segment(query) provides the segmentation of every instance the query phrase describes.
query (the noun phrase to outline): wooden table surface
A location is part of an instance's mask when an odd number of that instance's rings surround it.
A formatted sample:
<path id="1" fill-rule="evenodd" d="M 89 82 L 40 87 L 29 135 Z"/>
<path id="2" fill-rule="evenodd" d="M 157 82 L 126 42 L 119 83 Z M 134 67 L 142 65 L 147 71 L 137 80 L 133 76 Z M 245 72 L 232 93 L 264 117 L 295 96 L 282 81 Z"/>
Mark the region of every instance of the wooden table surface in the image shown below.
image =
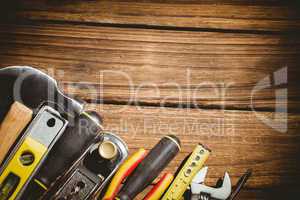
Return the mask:
<path id="1" fill-rule="evenodd" d="M 17 1 L 2 6 L 0 32 L 0 59 L 1 67 L 13 65 L 30 65 L 45 71 L 56 78 L 63 89 L 70 95 L 78 97 L 87 102 L 87 108 L 96 110 L 103 116 L 106 129 L 118 133 L 129 145 L 131 152 L 140 147 L 151 148 L 163 135 L 174 134 L 181 138 L 183 148 L 181 154 L 168 166 L 167 171 L 174 172 L 181 161 L 199 141 L 214 150 L 207 164 L 210 168 L 206 184 L 212 184 L 228 170 L 234 183 L 249 168 L 254 169 L 254 174 L 238 199 L 298 199 L 292 196 L 299 194 L 300 162 L 300 94 L 300 65 L 300 5 L 286 1 L 272 0 L 219 0 L 215 1 L 207 0 L 161 0 L 125 1 L 113 0 L 105 1 L 83 0 L 67 1 L 45 0 L 33 0 Z"/>

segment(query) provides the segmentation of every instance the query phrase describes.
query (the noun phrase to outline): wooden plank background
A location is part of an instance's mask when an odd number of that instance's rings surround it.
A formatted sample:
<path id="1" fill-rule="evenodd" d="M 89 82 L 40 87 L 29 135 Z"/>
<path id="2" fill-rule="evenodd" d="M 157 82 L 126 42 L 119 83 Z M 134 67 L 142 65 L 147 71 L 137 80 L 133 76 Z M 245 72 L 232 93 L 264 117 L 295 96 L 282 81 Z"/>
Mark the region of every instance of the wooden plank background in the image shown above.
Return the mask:
<path id="1" fill-rule="evenodd" d="M 300 171 L 300 158 L 299 108 L 300 42 L 299 38 L 300 22 L 299 4 L 295 1 L 260 0 L 255 1 L 245 0 L 227 0 L 209 1 L 185 0 L 101 1 L 66 1 L 34 0 L 20 1 L 16 0 L 2 5 L 0 32 L 0 55 L 1 67 L 12 65 L 30 65 L 45 71 L 56 78 L 61 86 L 69 95 L 79 97 L 88 103 L 86 108 L 99 111 L 104 119 L 104 124 L 107 130 L 114 131 L 127 141 L 132 152 L 141 146 L 150 149 L 163 135 L 174 133 L 182 139 L 183 151 L 169 166 L 166 170 L 173 172 L 184 157 L 193 149 L 196 142 L 206 143 L 214 152 L 208 162 L 210 168 L 207 183 L 212 185 L 227 169 L 235 183 L 245 170 L 251 167 L 255 173 L 238 199 L 289 199 L 298 194 Z M 258 116 L 273 117 L 276 109 L 283 112 L 286 105 L 283 96 L 278 96 L 278 90 L 288 88 L 288 115 L 277 113 L 278 123 L 284 123 L 287 116 L 288 130 L 282 133 L 263 123 Z M 266 77 L 275 78 L 277 73 L 287 68 L 288 79 L 287 84 L 277 85 L 272 82 L 272 86 L 253 93 L 253 88 Z M 123 73 L 123 75 L 109 72 L 113 70 Z"/>

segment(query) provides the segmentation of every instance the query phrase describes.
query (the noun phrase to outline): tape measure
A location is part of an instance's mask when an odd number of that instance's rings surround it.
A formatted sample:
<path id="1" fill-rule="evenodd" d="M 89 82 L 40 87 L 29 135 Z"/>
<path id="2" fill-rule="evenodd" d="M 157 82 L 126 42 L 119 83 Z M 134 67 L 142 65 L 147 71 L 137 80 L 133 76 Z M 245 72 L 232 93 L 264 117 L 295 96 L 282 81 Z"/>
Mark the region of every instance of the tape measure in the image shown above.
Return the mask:
<path id="1" fill-rule="evenodd" d="M 196 146 L 196 147 L 192 153 L 188 158 L 172 183 L 167 191 L 164 195 L 161 200 L 180 200 L 188 187 L 199 170 L 201 169 L 208 158 L 211 151 L 202 145 L 200 144 Z"/>
<path id="2" fill-rule="evenodd" d="M 43 160 L 55 142 L 59 137 L 64 130 L 67 124 L 67 121 L 60 117 L 56 111 L 50 107 L 44 106 L 39 112 L 31 123 L 29 127 L 25 132 L 23 136 L 18 144 L 12 152 L 10 157 L 8 159 L 4 164 L 1 170 L 0 179 L 0 200 L 15 200 L 22 191 L 22 190 L 28 183 L 41 164 Z"/>

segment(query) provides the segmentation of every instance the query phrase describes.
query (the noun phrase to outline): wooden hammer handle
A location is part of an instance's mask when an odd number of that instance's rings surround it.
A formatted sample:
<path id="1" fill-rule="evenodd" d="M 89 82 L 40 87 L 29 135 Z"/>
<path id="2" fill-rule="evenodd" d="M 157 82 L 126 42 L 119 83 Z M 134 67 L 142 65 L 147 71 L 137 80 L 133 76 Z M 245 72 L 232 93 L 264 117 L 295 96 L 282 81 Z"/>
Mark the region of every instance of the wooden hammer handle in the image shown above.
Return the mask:
<path id="1" fill-rule="evenodd" d="M 6 115 L 3 121 L 0 126 L 0 165 L 3 162 L 7 154 L 13 145 L 31 120 L 33 115 L 32 110 L 31 110 L 22 104 L 18 102 L 14 102 L 11 107 L 9 111 Z"/>

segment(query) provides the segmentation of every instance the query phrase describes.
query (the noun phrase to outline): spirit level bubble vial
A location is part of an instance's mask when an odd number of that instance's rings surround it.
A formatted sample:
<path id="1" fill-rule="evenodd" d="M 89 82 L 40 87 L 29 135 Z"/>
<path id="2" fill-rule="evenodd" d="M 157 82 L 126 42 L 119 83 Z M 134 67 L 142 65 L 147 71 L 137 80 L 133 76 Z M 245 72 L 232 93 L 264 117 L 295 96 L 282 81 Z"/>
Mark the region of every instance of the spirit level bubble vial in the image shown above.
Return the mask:
<path id="1" fill-rule="evenodd" d="M 25 131 L 23 136 L 10 155 L 0 171 L 0 200 L 15 200 L 22 192 L 24 188 L 32 178 L 54 144 L 66 128 L 67 121 L 61 117 L 59 115 L 55 110 L 47 106 L 43 106 L 40 110 L 29 126 L 27 130 Z"/>

